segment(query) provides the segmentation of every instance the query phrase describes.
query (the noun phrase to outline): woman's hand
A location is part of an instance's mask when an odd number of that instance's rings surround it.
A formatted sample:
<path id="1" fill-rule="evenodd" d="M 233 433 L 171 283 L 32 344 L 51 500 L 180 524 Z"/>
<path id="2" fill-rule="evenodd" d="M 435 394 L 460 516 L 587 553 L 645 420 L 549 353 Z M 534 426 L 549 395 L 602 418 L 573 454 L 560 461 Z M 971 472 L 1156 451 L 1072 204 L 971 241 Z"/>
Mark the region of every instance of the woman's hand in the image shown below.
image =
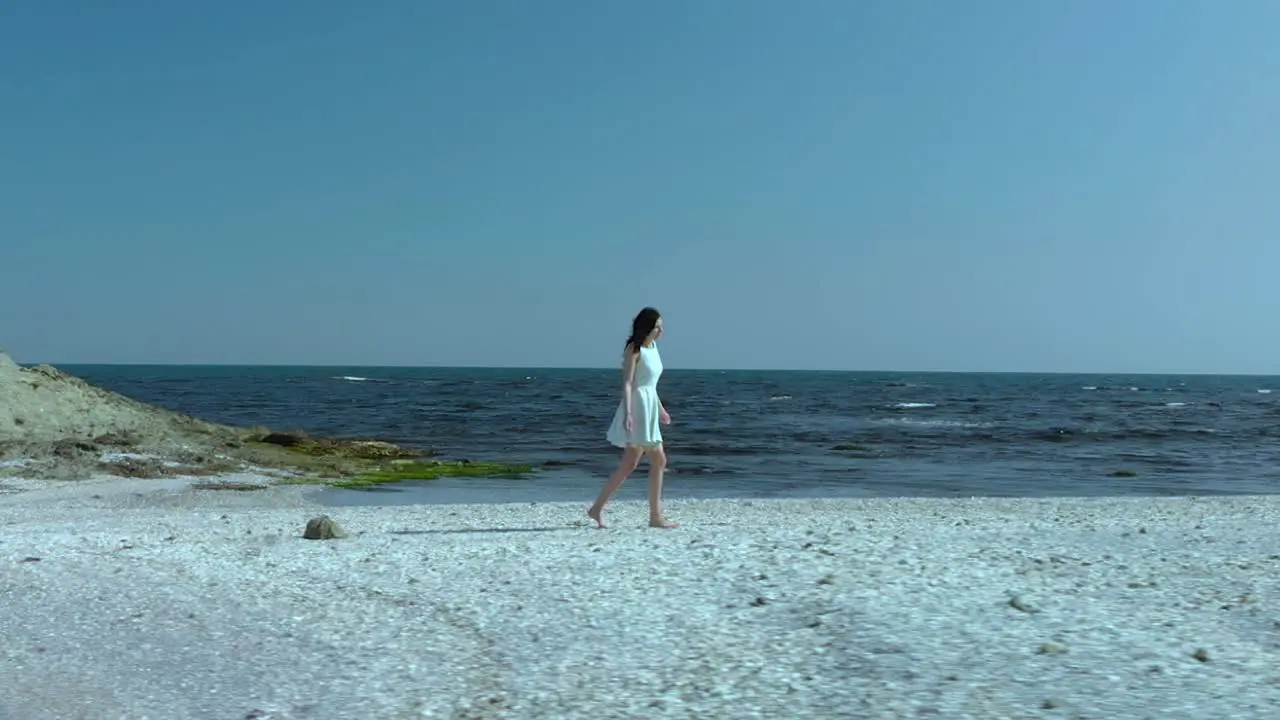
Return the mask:
<path id="1" fill-rule="evenodd" d="M 666 425 L 670 425 L 672 422 L 671 418 L 667 411 L 664 408 L 660 410 L 660 423 Z"/>
<path id="2" fill-rule="evenodd" d="M 625 415 L 624 422 L 624 428 L 628 433 L 632 431 L 634 427 L 634 423 L 631 415 L 629 413 Z"/>

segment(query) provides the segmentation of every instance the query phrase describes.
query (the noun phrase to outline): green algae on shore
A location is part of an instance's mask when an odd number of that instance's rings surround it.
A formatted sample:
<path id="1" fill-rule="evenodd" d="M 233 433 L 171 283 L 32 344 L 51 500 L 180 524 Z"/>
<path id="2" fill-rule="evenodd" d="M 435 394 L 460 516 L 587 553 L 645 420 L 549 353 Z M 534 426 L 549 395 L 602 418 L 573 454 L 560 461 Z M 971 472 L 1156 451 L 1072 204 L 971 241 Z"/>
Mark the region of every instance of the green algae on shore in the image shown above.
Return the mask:
<path id="1" fill-rule="evenodd" d="M 335 478 L 309 477 L 283 479 L 283 484 L 316 484 L 345 489 L 359 489 L 408 480 L 432 480 L 444 477 L 471 477 L 523 479 L 533 472 L 533 467 L 526 465 L 494 462 L 440 461 L 396 461 L 385 466 Z"/>
<path id="2" fill-rule="evenodd" d="M 248 432 L 246 440 L 253 443 L 280 447 L 294 453 L 315 457 L 334 457 L 371 460 L 419 458 L 435 455 L 433 451 L 422 451 L 403 447 L 391 442 L 375 439 L 314 437 L 300 431 L 282 432 L 257 429 Z"/>
<path id="3" fill-rule="evenodd" d="M 390 442 L 374 439 L 341 439 L 313 437 L 301 432 L 278 432 L 258 430 L 249 432 L 244 448 L 257 460 L 268 466 L 293 469 L 301 475 L 283 480 L 285 484 L 326 486 L 350 489 L 368 488 L 408 480 L 431 480 L 443 477 L 480 477 L 521 479 L 534 471 L 530 465 L 497 462 L 445 461 L 427 459 L 437 455 L 435 451 L 406 448 Z"/>

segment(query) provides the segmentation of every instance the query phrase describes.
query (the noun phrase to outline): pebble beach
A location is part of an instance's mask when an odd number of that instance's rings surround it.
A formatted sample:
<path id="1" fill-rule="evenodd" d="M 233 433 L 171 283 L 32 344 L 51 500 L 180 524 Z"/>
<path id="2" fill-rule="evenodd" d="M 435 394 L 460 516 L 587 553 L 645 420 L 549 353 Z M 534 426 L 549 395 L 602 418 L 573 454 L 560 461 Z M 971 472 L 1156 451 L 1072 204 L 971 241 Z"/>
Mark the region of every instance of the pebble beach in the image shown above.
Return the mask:
<path id="1" fill-rule="evenodd" d="M 251 718 L 916 718 L 1271 718 L 1280 716 L 1280 501 L 1275 498 L 720 500 L 667 502 L 676 530 L 648 530 L 644 503 L 611 504 L 608 530 L 594 530 L 581 503 L 324 508 L 299 486 L 244 491 L 192 489 L 190 479 L 134 480 L 100 478 L 68 484 L 0 478 L 0 720 Z M 347 534 L 327 541 L 302 538 L 307 520 L 327 513 Z M 250 475 L 212 479 L 254 482 Z"/>

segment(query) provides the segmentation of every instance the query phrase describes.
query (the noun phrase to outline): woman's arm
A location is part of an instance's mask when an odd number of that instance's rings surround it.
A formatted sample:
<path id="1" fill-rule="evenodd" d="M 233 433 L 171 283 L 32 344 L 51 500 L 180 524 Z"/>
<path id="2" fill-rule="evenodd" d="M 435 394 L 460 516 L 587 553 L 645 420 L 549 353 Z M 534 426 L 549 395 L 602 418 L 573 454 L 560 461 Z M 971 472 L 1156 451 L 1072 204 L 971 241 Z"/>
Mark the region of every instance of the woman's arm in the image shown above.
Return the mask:
<path id="1" fill-rule="evenodd" d="M 625 411 L 625 417 L 630 418 L 632 411 L 632 399 L 634 383 L 634 379 L 639 353 L 633 352 L 629 346 L 625 352 L 623 368 L 623 399 Z"/>

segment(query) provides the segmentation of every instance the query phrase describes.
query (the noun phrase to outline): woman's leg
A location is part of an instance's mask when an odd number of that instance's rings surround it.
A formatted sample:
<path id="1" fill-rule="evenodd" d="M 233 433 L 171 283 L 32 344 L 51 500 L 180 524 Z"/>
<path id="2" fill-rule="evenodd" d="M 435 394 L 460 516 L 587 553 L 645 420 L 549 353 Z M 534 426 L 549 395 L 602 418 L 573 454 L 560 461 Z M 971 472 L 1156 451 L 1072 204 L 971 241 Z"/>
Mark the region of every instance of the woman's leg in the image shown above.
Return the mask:
<path id="1" fill-rule="evenodd" d="M 661 498 L 665 469 L 667 460 L 664 447 L 659 445 L 646 450 L 650 466 L 649 473 L 649 492 L 650 526 L 658 528 L 673 528 L 678 526 L 664 521 L 661 505 Z"/>
<path id="2" fill-rule="evenodd" d="M 603 521 L 602 515 L 604 506 L 637 467 L 642 455 L 641 449 L 635 446 L 627 446 L 623 451 L 618 468 L 606 483 L 597 499 L 587 513 L 602 528 L 606 527 Z"/>

